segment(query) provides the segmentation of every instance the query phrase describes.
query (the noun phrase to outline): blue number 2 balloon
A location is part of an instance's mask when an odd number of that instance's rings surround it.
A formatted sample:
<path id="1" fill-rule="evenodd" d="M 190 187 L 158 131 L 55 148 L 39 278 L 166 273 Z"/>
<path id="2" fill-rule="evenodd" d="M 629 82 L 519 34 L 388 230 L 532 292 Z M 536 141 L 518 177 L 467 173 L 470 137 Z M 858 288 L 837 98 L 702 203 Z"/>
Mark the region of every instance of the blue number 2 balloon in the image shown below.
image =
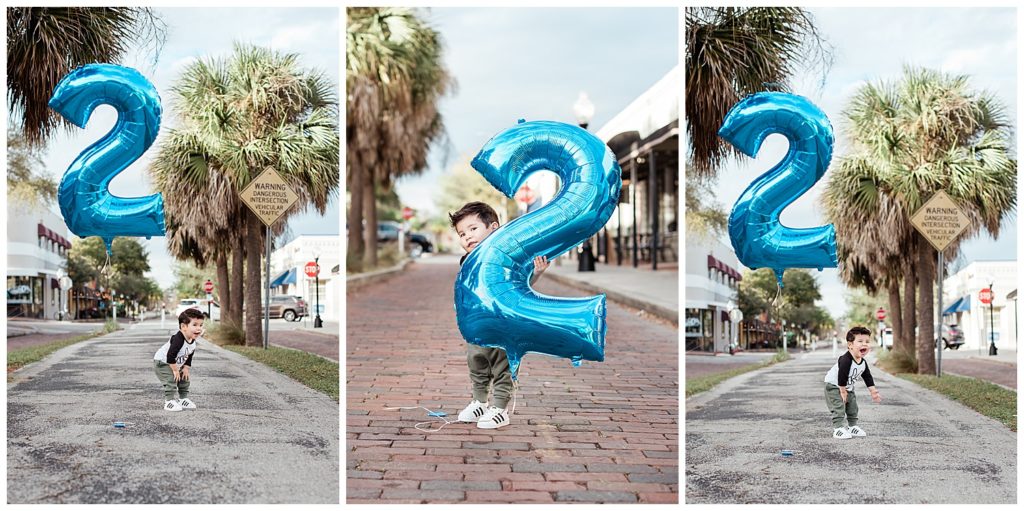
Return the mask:
<path id="1" fill-rule="evenodd" d="M 724 120 L 718 134 L 746 155 L 755 158 L 765 137 L 774 133 L 782 134 L 789 139 L 789 150 L 785 158 L 750 184 L 736 202 L 731 213 L 728 226 L 731 242 L 740 261 L 750 268 L 772 267 L 781 287 L 784 268 L 821 268 L 837 266 L 835 229 L 832 225 L 800 229 L 783 226 L 778 220 L 782 210 L 811 188 L 823 176 L 830 162 L 834 138 L 831 125 L 826 115 L 806 98 L 788 93 L 766 92 L 748 96 L 732 108 Z"/>
<path id="2" fill-rule="evenodd" d="M 79 237 L 98 236 L 104 240 L 109 254 L 114 236 L 159 236 L 165 233 L 162 195 L 158 194 L 141 197 L 122 198 L 112 195 L 109 190 L 109 182 L 143 154 L 155 140 L 159 128 L 161 113 L 160 99 L 154 86 L 134 69 L 110 64 L 89 64 L 76 69 L 59 82 L 48 105 L 78 127 L 84 128 L 95 108 L 103 104 L 111 105 L 118 111 L 118 119 L 112 130 L 80 154 L 65 172 L 59 187 L 58 199 L 62 214 L 70 230 Z"/>
<path id="3" fill-rule="evenodd" d="M 581 360 L 604 361 L 606 299 L 604 295 L 582 298 L 564 298 L 541 295 L 529 287 L 535 256 L 556 257 L 593 235 L 607 222 L 617 205 L 621 186 L 621 170 L 607 146 L 600 140 L 577 126 L 547 121 L 521 122 L 498 134 L 484 146 L 471 165 L 506 196 L 512 197 L 529 175 L 538 170 L 550 170 L 561 178 L 561 187 L 554 199 L 539 210 L 513 220 L 493 233 L 471 252 L 464 263 L 455 282 L 455 304 L 458 326 L 464 338 L 472 344 L 505 349 L 515 379 L 522 356 L 529 352 L 569 358 L 578 366 Z"/>

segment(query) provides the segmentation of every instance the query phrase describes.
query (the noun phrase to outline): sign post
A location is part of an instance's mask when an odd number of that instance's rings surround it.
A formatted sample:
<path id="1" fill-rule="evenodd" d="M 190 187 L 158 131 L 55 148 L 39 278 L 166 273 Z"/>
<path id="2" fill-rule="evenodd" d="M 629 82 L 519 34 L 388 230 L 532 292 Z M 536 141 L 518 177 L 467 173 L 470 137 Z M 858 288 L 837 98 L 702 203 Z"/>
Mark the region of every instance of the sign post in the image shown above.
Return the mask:
<path id="1" fill-rule="evenodd" d="M 979 301 L 985 305 L 989 305 L 990 311 L 990 325 L 988 335 L 990 341 L 989 354 L 990 356 L 994 356 L 998 353 L 995 344 L 994 319 L 994 303 L 993 305 L 994 294 L 992 289 L 994 286 L 994 281 L 986 288 L 979 291 Z"/>
<path id="2" fill-rule="evenodd" d="M 313 325 L 314 328 L 322 328 L 323 324 L 320 314 L 319 303 L 319 281 L 318 277 L 320 269 L 318 262 L 319 257 L 316 257 L 314 261 L 306 264 L 304 270 L 307 276 L 315 279 L 316 314 Z"/>
<path id="3" fill-rule="evenodd" d="M 203 288 L 206 294 L 207 304 L 207 318 L 212 321 L 212 294 L 214 287 L 213 282 L 209 279 L 205 281 Z"/>
<path id="4" fill-rule="evenodd" d="M 263 346 L 266 350 L 269 345 L 269 313 L 270 287 L 271 227 L 297 200 L 297 196 L 274 169 L 267 168 L 247 185 L 240 193 L 240 198 L 265 225 L 266 248 L 265 271 L 266 279 L 264 293 L 264 321 Z"/>
<path id="5" fill-rule="evenodd" d="M 943 251 L 952 242 L 968 227 L 969 221 L 961 209 L 944 191 L 940 190 L 929 199 L 911 218 L 911 222 L 915 229 L 938 251 L 938 259 L 936 277 L 938 288 L 938 309 L 936 331 L 936 376 L 941 378 L 941 358 L 943 347 L 941 339 L 943 316 L 942 299 L 942 289 L 944 277 L 944 258 Z"/>

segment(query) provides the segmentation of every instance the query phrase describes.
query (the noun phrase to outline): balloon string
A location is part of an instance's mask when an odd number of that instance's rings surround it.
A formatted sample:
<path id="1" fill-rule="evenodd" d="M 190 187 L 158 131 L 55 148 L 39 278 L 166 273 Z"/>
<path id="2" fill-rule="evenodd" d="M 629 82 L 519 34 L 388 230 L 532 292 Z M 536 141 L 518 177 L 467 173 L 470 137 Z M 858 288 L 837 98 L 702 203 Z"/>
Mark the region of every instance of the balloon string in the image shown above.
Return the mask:
<path id="1" fill-rule="evenodd" d="M 441 420 L 445 423 L 436 429 L 424 429 L 423 426 L 429 424 L 434 421 L 420 422 L 414 425 L 414 428 L 419 431 L 429 433 L 434 432 L 438 432 L 446 426 L 459 421 L 450 421 L 443 417 L 434 417 Z M 426 410 L 430 414 L 434 414 L 435 412 L 425 407 L 419 406 L 409 406 L 407 407 L 387 407 L 383 410 L 397 410 L 420 409 Z"/>
<path id="2" fill-rule="evenodd" d="M 782 293 L 782 286 L 777 281 L 777 292 L 771 303 L 772 308 L 773 307 L 777 307 L 777 305 L 782 306 L 779 303 Z"/>

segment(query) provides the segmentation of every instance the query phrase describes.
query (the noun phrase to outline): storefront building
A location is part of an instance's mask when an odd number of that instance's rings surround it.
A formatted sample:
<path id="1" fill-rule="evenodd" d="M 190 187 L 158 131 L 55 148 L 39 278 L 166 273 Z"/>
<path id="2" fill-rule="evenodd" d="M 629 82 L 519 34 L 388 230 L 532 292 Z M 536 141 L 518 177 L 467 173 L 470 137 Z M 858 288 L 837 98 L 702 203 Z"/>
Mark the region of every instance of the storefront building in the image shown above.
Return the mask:
<path id="1" fill-rule="evenodd" d="M 34 207 L 22 204 L 15 207 L 8 207 L 7 230 L 7 317 L 21 317 L 41 319 L 52 319 L 62 307 L 67 309 L 69 293 L 62 293 L 59 284 L 62 268 L 66 267 L 67 252 L 71 247 L 68 231 L 61 216 L 44 208 Z"/>
<path id="2" fill-rule="evenodd" d="M 1017 261 L 980 261 L 972 262 L 956 273 L 946 278 L 943 283 L 943 325 L 957 325 L 963 333 L 965 343 L 959 349 L 986 352 L 993 339 L 997 349 L 1017 350 Z M 981 289 L 991 288 L 993 297 L 991 305 L 981 303 L 979 297 Z"/>
<path id="3" fill-rule="evenodd" d="M 341 245 L 338 235 L 301 235 L 271 253 L 271 295 L 293 295 L 302 297 L 307 304 L 310 319 L 316 317 L 318 300 L 320 317 L 324 321 L 340 321 L 341 294 L 344 287 L 344 279 L 339 276 Z M 318 256 L 320 269 L 318 289 L 316 279 L 307 276 L 304 270 L 307 263 L 314 261 Z"/>
<path id="4" fill-rule="evenodd" d="M 738 326 L 730 319 L 730 312 L 736 308 L 737 290 L 742 277 L 738 269 L 739 263 L 731 247 L 718 240 L 695 236 L 687 239 L 686 264 L 685 316 L 684 320 L 685 346 L 686 351 L 720 353 L 729 351 L 730 343 L 740 340 Z"/>

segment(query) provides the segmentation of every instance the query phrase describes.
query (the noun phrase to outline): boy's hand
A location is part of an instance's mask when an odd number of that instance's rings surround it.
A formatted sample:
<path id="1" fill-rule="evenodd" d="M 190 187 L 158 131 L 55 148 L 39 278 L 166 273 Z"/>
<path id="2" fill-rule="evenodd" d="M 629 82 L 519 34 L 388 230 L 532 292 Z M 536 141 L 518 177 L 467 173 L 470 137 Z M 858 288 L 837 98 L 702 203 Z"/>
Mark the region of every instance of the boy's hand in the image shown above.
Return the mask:
<path id="1" fill-rule="evenodd" d="M 872 387 L 870 390 L 871 397 L 874 402 L 877 403 L 881 403 L 882 399 L 879 392 L 874 388 Z"/>
<path id="2" fill-rule="evenodd" d="M 845 404 L 847 402 L 848 392 L 845 386 L 843 386 L 839 388 L 839 389 L 842 400 Z"/>
<path id="3" fill-rule="evenodd" d="M 178 383 L 181 379 L 181 377 L 180 372 L 172 368 L 172 372 L 174 379 L 175 383 Z"/>
<path id="4" fill-rule="evenodd" d="M 547 257 L 543 256 L 538 256 L 534 258 L 534 267 L 535 265 L 534 275 L 538 275 L 544 272 L 549 266 L 549 262 Z"/>
<path id="5" fill-rule="evenodd" d="M 181 380 L 184 381 L 189 381 L 190 379 L 190 370 L 189 366 L 183 366 L 181 369 Z"/>

